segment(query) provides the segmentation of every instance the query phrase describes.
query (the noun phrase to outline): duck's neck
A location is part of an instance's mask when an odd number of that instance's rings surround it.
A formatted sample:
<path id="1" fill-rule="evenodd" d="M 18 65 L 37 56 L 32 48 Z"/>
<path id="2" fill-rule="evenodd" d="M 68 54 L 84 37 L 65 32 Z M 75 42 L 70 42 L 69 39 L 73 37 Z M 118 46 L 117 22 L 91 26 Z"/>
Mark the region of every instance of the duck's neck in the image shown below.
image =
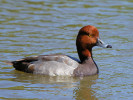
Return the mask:
<path id="1" fill-rule="evenodd" d="M 81 63 L 84 63 L 88 58 L 92 58 L 93 60 L 92 53 L 92 49 L 85 49 L 77 48 L 78 53 Z"/>

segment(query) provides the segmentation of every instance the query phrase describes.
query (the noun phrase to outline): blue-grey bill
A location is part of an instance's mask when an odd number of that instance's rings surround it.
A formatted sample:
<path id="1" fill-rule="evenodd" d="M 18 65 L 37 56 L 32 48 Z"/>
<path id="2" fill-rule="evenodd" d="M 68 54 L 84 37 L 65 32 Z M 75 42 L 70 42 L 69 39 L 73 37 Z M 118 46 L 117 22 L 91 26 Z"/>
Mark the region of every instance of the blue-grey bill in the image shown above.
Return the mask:
<path id="1" fill-rule="evenodd" d="M 97 44 L 96 45 L 100 47 L 107 48 L 112 48 L 112 46 L 103 42 L 103 41 L 98 38 L 97 40 Z"/>

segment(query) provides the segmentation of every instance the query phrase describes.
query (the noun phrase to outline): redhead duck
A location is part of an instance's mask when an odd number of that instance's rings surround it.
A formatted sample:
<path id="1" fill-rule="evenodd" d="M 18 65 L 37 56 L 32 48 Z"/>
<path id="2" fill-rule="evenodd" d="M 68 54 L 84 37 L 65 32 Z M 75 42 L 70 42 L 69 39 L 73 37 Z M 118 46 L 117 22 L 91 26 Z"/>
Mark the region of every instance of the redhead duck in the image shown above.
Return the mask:
<path id="1" fill-rule="evenodd" d="M 7 63 L 14 66 L 15 69 L 21 71 L 29 73 L 41 74 L 53 76 L 65 75 L 74 76 L 86 76 L 98 74 L 99 71 L 97 66 L 93 59 L 92 54 L 92 49 L 94 46 L 98 46 L 106 48 L 112 48 L 112 46 L 104 43 L 104 42 L 99 39 L 99 32 L 97 28 L 91 25 L 87 25 L 80 29 L 78 34 L 77 37 L 76 42 L 77 50 L 80 60 L 80 61 L 75 58 L 72 57 L 67 55 L 51 54 L 53 55 L 43 55 L 32 57 L 28 57 L 14 61 L 9 62 L 9 60 Z"/>

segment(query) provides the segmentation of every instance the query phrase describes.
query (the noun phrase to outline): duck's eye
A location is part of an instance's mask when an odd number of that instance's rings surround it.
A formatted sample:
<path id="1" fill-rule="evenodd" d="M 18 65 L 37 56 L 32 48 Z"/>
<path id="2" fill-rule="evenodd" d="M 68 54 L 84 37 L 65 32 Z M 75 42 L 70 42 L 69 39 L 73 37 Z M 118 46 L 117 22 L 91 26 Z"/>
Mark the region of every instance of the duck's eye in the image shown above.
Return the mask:
<path id="1" fill-rule="evenodd" d="M 91 35 L 87 35 L 90 37 L 91 37 Z"/>

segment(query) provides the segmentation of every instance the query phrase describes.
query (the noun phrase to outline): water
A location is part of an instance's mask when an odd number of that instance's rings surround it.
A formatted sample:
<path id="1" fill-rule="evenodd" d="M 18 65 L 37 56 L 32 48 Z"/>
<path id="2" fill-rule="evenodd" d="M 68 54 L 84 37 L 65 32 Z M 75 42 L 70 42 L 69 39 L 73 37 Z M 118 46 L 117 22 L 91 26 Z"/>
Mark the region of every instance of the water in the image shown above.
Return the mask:
<path id="1" fill-rule="evenodd" d="M 60 0 L 20 0 L 22 1 L 14 0 L 0 0 L 0 99 L 2 100 L 7 99 L 12 100 L 16 99 L 19 100 L 28 100 L 26 99 L 35 100 L 43 99 L 46 100 L 91 100 L 113 100 L 111 99 L 120 100 L 132 100 L 133 96 L 133 61 L 133 38 L 132 40 L 133 34 L 132 30 L 133 24 L 133 0 L 79 0 L 76 1 L 72 0 L 68 0 L 64 1 Z M 29 56 L 32 56 L 46 54 L 63 53 L 78 58 L 76 50 L 75 43 L 76 36 L 80 28 L 88 24 L 96 26 L 99 29 L 102 40 L 112 45 L 114 47 L 111 49 L 107 49 L 96 47 L 93 50 L 93 55 L 96 62 L 99 67 L 100 72 L 99 75 L 91 76 L 82 78 L 70 77 L 53 77 L 40 75 L 36 75 L 15 71 L 14 68 L 9 65 L 4 64 L 3 61 L 10 60 L 14 60 Z"/>

